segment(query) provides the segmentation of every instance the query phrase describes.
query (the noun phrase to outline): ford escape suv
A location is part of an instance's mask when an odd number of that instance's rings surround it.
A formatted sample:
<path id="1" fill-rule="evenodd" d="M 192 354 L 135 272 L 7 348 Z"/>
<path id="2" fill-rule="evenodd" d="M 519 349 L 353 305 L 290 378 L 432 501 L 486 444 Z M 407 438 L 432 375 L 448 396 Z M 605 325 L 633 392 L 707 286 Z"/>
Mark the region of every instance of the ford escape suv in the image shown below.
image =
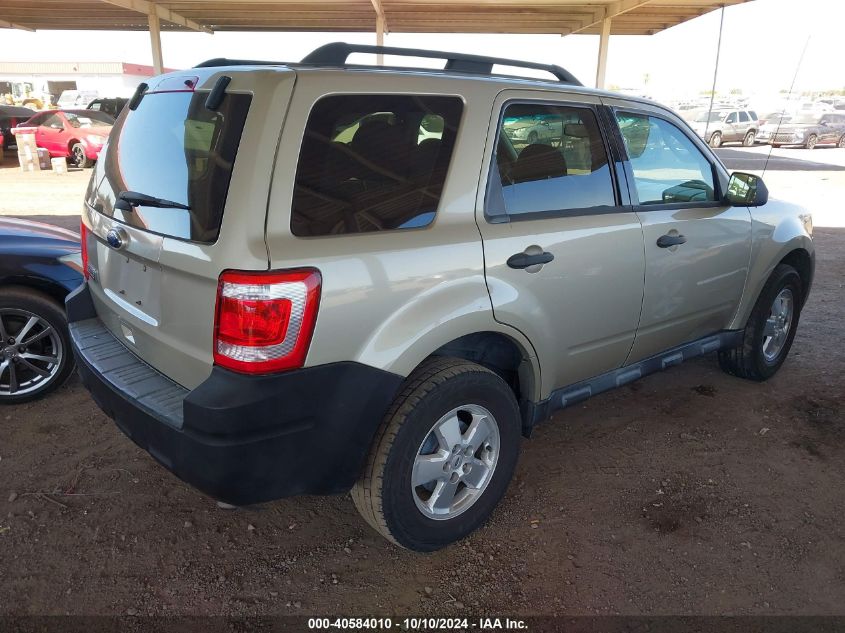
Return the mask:
<path id="1" fill-rule="evenodd" d="M 558 409 L 698 355 L 715 352 L 725 372 L 760 381 L 777 372 L 790 348 L 815 269 L 810 218 L 801 208 L 772 200 L 757 176 L 728 172 L 703 141 L 674 112 L 651 102 L 584 88 L 563 68 L 467 55 L 339 44 L 323 46 L 296 64 L 214 60 L 143 83 L 122 113 L 92 174 L 82 217 L 85 284 L 67 300 L 72 344 L 85 385 L 125 434 L 178 476 L 216 499 L 240 506 L 295 495 L 352 492 L 354 503 L 372 527 L 396 544 L 419 551 L 434 550 L 465 536 L 484 522 L 507 490 L 523 436 Z M 376 67 L 346 63 L 351 52 L 445 58 L 444 69 Z M 550 74 L 550 81 L 496 75 L 493 68 L 524 66 Z"/>

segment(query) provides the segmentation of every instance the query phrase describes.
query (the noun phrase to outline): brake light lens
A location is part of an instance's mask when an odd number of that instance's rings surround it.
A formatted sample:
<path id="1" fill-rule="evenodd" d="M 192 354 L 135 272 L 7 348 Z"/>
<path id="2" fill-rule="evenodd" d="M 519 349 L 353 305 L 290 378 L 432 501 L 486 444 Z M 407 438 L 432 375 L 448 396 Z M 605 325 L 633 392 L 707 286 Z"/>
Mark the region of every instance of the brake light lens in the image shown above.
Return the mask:
<path id="1" fill-rule="evenodd" d="M 89 269 L 88 246 L 88 230 L 83 221 L 80 225 L 81 259 L 84 278 L 87 280 L 90 278 Z"/>
<path id="2" fill-rule="evenodd" d="M 262 272 L 226 271 L 221 275 L 218 288 L 215 323 L 214 361 L 217 365 L 242 373 L 263 374 L 295 369 L 303 366 L 314 330 L 320 297 L 321 275 L 316 269 L 299 269 L 290 271 Z"/>

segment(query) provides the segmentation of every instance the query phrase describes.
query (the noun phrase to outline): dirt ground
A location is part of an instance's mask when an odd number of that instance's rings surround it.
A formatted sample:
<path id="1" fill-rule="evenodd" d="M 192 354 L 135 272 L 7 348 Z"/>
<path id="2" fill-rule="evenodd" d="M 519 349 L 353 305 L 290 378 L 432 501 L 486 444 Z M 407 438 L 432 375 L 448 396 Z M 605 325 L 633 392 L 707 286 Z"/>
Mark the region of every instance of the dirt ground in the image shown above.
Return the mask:
<path id="1" fill-rule="evenodd" d="M 763 385 L 722 375 L 713 357 L 699 359 L 562 411 L 525 441 L 515 480 L 489 524 L 460 544 L 426 556 L 394 548 L 366 526 L 348 496 L 296 498 L 238 510 L 224 510 L 175 478 L 124 437 L 94 404 L 77 379 L 43 401 L 0 409 L 0 615 L 49 614 L 209 615 L 334 614 L 346 615 L 457 614 L 832 614 L 845 615 L 845 342 L 842 330 L 845 307 L 845 229 L 823 228 L 815 232 L 819 258 L 815 285 L 788 360 L 778 375 Z M 71 212 L 57 222 L 72 226 L 78 221 Z"/>

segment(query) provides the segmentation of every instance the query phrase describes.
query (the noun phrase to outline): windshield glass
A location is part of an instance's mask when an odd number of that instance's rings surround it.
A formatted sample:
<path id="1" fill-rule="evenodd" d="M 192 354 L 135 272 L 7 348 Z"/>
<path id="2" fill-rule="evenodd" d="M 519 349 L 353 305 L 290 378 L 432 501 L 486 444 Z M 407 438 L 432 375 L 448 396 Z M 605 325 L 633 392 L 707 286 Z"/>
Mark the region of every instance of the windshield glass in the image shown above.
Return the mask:
<path id="1" fill-rule="evenodd" d="M 790 121 L 793 115 L 779 112 L 772 112 L 764 115 L 763 118 L 767 123 L 781 123 Z"/>
<path id="2" fill-rule="evenodd" d="M 77 128 L 108 127 L 113 125 L 114 121 L 103 120 L 102 117 L 97 117 L 93 116 L 94 113 L 82 115 L 70 112 L 65 112 L 65 116 L 72 127 Z"/>
<path id="3" fill-rule="evenodd" d="M 821 117 L 821 115 L 810 113 L 800 113 L 793 118 L 790 122 L 798 124 L 818 124 Z"/>
<path id="4" fill-rule="evenodd" d="M 99 212 L 135 227 L 176 238 L 206 243 L 217 241 L 231 175 L 251 99 L 247 94 L 227 93 L 217 111 L 205 108 L 208 92 L 163 92 L 146 94 L 136 110 L 124 110 L 115 127 L 103 158 L 98 161 L 97 170 L 101 164 L 105 176 L 90 204 Z M 132 191 L 186 205 L 191 209 L 159 208 L 139 205 L 133 213 L 114 209 L 115 198 L 123 191 Z"/>
<path id="5" fill-rule="evenodd" d="M 698 114 L 696 116 L 693 120 L 696 122 L 715 122 L 721 119 L 722 114 L 718 112 L 709 112 L 705 111 Z"/>

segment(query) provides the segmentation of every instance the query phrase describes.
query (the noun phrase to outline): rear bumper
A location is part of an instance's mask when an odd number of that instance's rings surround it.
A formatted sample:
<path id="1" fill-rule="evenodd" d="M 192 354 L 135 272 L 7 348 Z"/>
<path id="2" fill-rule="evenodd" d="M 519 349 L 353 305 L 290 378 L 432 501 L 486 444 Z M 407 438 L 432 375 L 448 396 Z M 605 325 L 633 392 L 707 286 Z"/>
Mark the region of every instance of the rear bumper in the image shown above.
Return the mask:
<path id="1" fill-rule="evenodd" d="M 402 381 L 400 376 L 353 362 L 337 363 L 268 376 L 246 376 L 215 367 L 208 379 L 191 392 L 174 383 L 127 350 L 97 319 L 86 284 L 67 297 L 72 346 L 83 382 L 101 408 L 127 436 L 177 476 L 212 497 L 238 506 L 300 494 L 329 494 L 348 490 L 359 476 L 374 435 Z"/>

